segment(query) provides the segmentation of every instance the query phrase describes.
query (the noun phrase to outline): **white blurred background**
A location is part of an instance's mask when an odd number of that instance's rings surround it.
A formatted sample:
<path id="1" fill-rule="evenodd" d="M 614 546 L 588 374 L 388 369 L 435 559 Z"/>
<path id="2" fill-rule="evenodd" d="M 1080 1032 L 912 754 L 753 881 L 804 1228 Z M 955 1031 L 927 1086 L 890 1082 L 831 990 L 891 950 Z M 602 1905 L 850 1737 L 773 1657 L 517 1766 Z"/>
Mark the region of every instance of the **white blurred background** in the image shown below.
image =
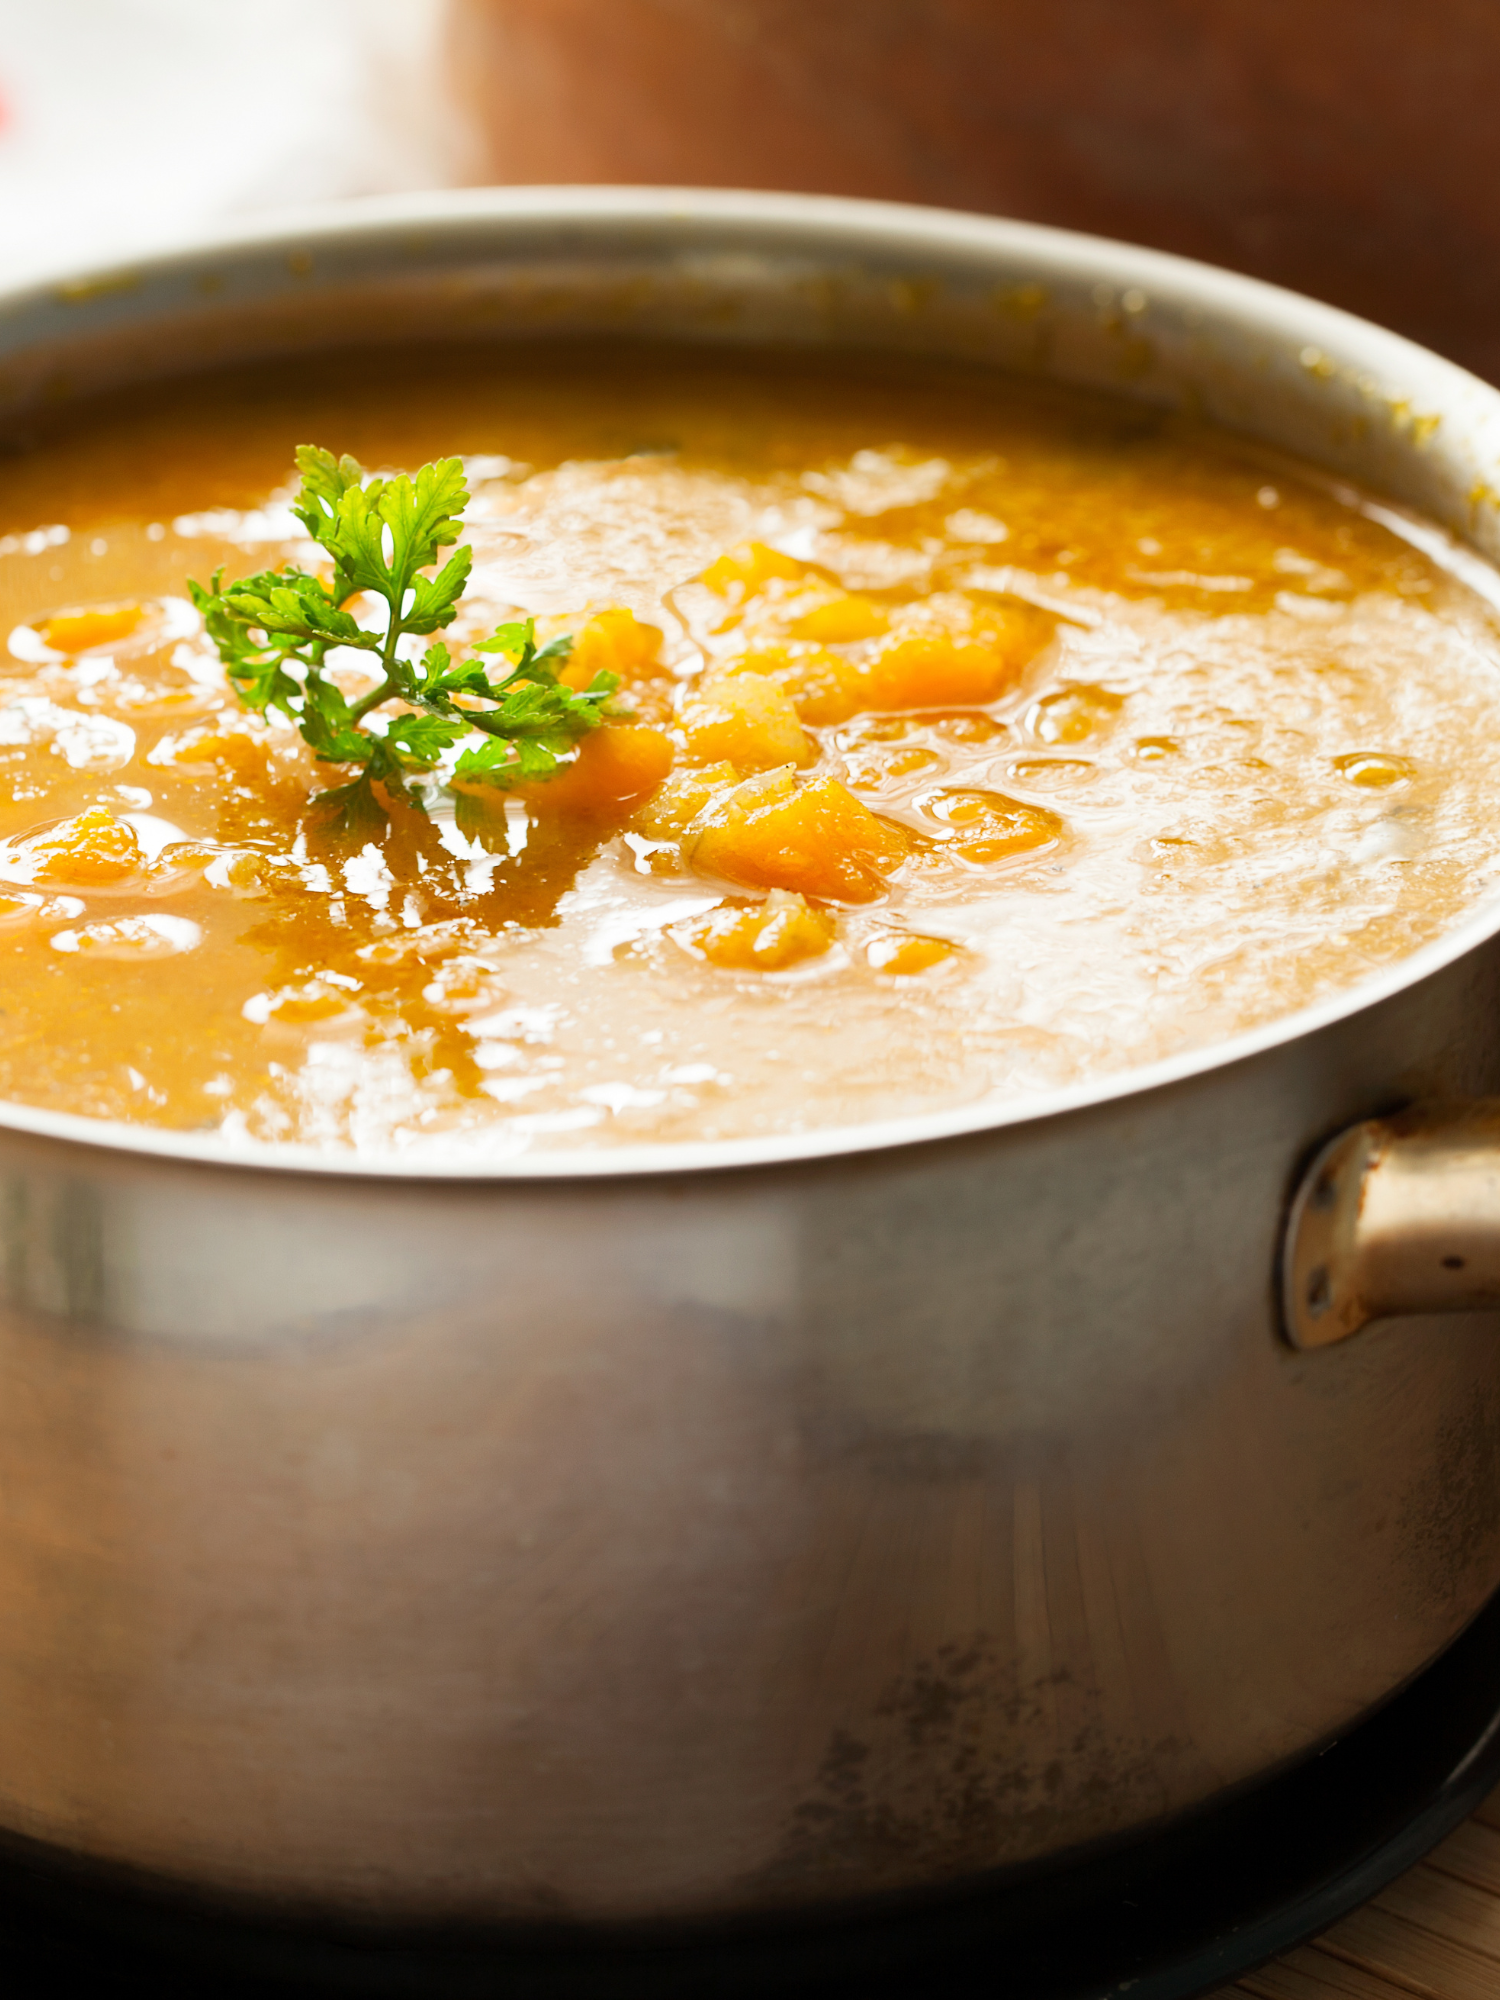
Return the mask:
<path id="1" fill-rule="evenodd" d="M 0 0 L 0 282 L 115 260 L 203 226 L 307 201 L 453 184 L 474 178 L 472 143 L 443 83 L 446 0 L 153 0 Z"/>

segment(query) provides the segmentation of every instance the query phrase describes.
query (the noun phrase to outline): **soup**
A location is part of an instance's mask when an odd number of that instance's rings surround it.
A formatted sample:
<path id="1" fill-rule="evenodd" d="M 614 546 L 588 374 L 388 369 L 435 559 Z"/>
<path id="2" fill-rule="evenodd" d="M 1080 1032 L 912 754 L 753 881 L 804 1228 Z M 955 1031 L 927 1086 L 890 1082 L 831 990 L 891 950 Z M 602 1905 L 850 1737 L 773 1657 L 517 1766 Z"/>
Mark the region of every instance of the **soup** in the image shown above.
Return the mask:
<path id="1" fill-rule="evenodd" d="M 494 1159 L 538 1149 L 786 1134 L 1014 1100 L 1217 1041 L 1345 988 L 1438 935 L 1491 887 L 1500 857 L 1500 822 L 1483 745 L 1500 721 L 1500 640 L 1479 572 L 1430 530 L 1306 472 L 1148 411 L 967 372 L 863 359 L 568 346 L 383 351 L 222 374 L 74 408 L 15 441 L 0 494 L 0 606 L 10 641 L 0 702 L 0 1096 L 23 1104 L 265 1142 Z M 288 507 L 293 448 L 311 438 L 381 471 L 463 456 L 475 573 L 446 639 L 457 658 L 507 618 L 573 639 L 571 676 L 617 675 L 611 711 L 548 778 L 502 790 L 433 776 L 354 822 L 317 796 L 346 775 L 317 760 L 288 716 L 246 713 L 190 600 L 186 581 L 318 559 Z M 357 653 L 328 661 L 352 700 L 370 678 Z"/>

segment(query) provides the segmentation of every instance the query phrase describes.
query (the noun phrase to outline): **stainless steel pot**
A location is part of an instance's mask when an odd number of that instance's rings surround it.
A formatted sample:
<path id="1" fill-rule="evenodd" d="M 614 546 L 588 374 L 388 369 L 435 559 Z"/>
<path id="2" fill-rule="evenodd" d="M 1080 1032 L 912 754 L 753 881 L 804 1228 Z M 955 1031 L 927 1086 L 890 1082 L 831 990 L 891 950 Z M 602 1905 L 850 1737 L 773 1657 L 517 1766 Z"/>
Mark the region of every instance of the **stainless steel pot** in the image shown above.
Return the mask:
<path id="1" fill-rule="evenodd" d="M 963 1114 L 786 1139 L 415 1173 L 0 1109 L 0 1825 L 66 1849 L 218 1890 L 397 1917 L 638 1917 L 798 1906 L 999 1868 L 1168 1816 L 1309 1752 L 1387 1698 L 1452 1640 L 1500 1582 L 1500 1347 L 1491 1315 L 1396 1323 L 1299 1350 L 1279 1323 L 1278 1248 L 1298 1170 L 1329 1134 L 1413 1100 L 1468 1100 L 1500 1087 L 1500 911 L 1492 906 L 1344 997 L 1232 1043 L 1002 1115 Z M 0 374 L 7 405 L 220 358 L 442 324 L 496 337 L 577 329 L 722 341 L 839 341 L 974 357 L 1187 406 L 1420 509 L 1499 554 L 1500 394 L 1389 334 L 1260 284 L 1118 244 L 971 217 L 821 199 L 579 189 L 472 194 L 347 211 L 0 301 Z M 1427 1173 L 1403 1289 L 1371 1280 L 1360 1179 L 1416 1143 L 1444 1153 L 1431 1117 L 1416 1136 L 1362 1137 L 1314 1175 L 1288 1265 L 1294 1338 L 1349 1331 L 1368 1310 L 1485 1303 L 1494 1293 L 1447 1282 L 1500 1214 L 1473 1177 L 1496 1146 L 1471 1119 L 1451 1217 Z M 1406 1224 L 1387 1199 L 1375 1265 Z"/>

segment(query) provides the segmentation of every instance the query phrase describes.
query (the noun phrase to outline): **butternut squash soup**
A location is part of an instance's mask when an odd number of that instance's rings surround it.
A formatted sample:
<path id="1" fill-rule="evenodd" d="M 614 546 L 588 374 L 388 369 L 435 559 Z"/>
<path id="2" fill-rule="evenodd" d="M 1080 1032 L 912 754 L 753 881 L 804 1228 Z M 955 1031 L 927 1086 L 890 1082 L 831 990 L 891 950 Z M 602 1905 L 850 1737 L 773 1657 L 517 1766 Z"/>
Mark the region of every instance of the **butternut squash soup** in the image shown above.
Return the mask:
<path id="1" fill-rule="evenodd" d="M 1337 991 L 1435 937 L 1495 883 L 1500 817 L 1486 745 L 1500 734 L 1500 644 L 1487 571 L 1430 528 L 1301 470 L 1142 409 L 915 363 L 622 348 L 485 346 L 327 356 L 178 383 L 52 414 L 11 439 L 0 486 L 0 606 L 8 639 L 0 701 L 0 1096 L 29 1106 L 332 1149 L 500 1158 L 535 1149 L 770 1135 L 1012 1100 L 1220 1040 Z M 415 570 L 383 600 L 378 582 L 427 502 L 462 527 L 412 527 Z"/>

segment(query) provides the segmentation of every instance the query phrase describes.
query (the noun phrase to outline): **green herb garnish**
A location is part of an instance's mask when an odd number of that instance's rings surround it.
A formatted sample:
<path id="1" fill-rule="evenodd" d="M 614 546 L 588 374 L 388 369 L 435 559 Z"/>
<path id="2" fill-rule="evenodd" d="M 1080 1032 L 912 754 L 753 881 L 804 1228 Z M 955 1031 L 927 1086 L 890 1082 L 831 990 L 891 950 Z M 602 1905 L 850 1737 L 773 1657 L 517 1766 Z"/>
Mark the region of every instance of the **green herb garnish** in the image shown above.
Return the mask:
<path id="1" fill-rule="evenodd" d="M 333 560 L 332 580 L 287 566 L 222 584 L 222 569 L 207 588 L 190 580 L 189 590 L 243 706 L 261 715 L 277 709 L 293 721 L 321 761 L 358 768 L 351 780 L 318 794 L 351 826 L 384 816 L 372 787 L 422 808 L 408 778 L 431 771 L 469 734 L 484 738 L 462 752 L 452 776 L 504 790 L 517 781 L 546 779 L 558 770 L 584 734 L 598 726 L 619 676 L 600 671 L 582 693 L 559 682 L 573 642 L 563 637 L 537 649 L 532 620 L 501 625 L 472 651 L 504 658 L 512 669 L 496 682 L 478 657 L 456 662 L 440 640 L 415 659 L 409 641 L 450 625 L 469 579 L 473 552 L 459 545 L 433 575 L 441 550 L 456 545 L 468 494 L 459 458 L 427 464 L 415 475 L 368 479 L 354 459 L 304 445 L 295 454 L 302 485 L 292 512 Z M 380 679 L 353 701 L 326 675 L 327 655 L 338 647 L 375 655 Z M 360 592 L 384 600 L 385 629 L 367 630 L 343 607 Z M 397 701 L 406 712 L 376 716 Z"/>

